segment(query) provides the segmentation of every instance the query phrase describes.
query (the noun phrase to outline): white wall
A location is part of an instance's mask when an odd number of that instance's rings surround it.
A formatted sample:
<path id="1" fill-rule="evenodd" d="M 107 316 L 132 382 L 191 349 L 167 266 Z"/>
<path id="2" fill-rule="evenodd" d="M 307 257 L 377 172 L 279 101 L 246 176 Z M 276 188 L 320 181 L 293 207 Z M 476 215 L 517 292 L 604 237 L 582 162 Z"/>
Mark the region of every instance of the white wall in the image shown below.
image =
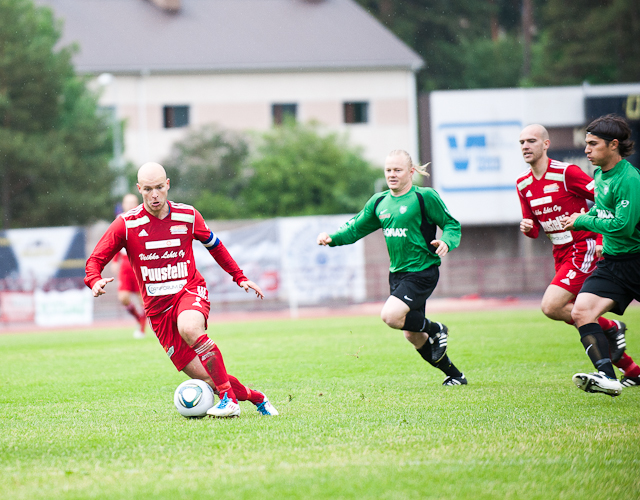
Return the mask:
<path id="1" fill-rule="evenodd" d="M 388 151 L 402 147 L 418 158 L 417 106 L 414 74 L 409 71 L 390 71 L 208 74 L 198 75 L 155 75 L 117 76 L 103 90 L 101 105 L 116 106 L 119 118 L 126 120 L 125 146 L 125 158 L 137 164 L 147 161 L 162 161 L 169 153 L 172 143 L 184 136 L 187 129 L 163 129 L 162 110 L 164 105 L 190 105 L 190 127 L 195 127 L 214 122 L 228 128 L 243 130 L 265 130 L 272 125 L 271 108 L 272 103 L 297 103 L 299 121 L 317 120 L 334 130 L 348 133 L 353 143 L 363 146 L 366 157 L 381 166 Z M 343 124 L 342 105 L 346 101 L 369 101 L 369 124 Z"/>

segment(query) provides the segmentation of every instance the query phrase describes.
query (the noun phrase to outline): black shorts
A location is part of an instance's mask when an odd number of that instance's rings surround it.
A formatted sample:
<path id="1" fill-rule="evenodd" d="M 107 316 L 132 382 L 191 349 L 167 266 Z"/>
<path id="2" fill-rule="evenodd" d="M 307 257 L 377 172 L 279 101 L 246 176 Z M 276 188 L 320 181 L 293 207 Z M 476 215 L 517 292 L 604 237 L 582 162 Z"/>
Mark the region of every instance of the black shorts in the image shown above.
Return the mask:
<path id="1" fill-rule="evenodd" d="M 633 299 L 640 301 L 640 254 L 629 254 L 613 256 L 605 254 L 604 259 L 599 261 L 596 269 L 585 281 L 579 293 L 589 293 L 615 301 L 615 305 L 610 311 L 621 316 L 627 307 Z"/>
<path id="2" fill-rule="evenodd" d="M 408 305 L 411 310 L 425 311 L 426 300 L 431 296 L 437 284 L 439 277 L 439 267 L 435 265 L 422 271 L 416 272 L 398 272 L 389 274 L 390 293 Z"/>

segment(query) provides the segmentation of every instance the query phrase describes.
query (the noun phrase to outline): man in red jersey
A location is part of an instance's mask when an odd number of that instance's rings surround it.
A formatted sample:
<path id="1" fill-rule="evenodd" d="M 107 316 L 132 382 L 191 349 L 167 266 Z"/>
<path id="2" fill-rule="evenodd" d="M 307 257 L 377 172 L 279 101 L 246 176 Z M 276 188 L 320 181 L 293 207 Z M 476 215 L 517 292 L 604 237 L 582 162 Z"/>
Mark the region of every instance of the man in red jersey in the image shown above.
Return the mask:
<path id="1" fill-rule="evenodd" d="M 205 334 L 210 305 L 206 283 L 196 268 L 192 245 L 194 239 L 202 242 L 219 265 L 232 276 L 233 280 L 246 291 L 253 290 L 260 299 L 264 296 L 259 286 L 247 279 L 221 242 L 208 227 L 199 212 L 192 206 L 171 202 L 167 198 L 170 182 L 163 167 L 156 163 L 145 163 L 138 171 L 138 189 L 143 199 L 143 204 L 117 217 L 100 240 L 87 262 L 85 282 L 92 290 L 94 298 L 104 294 L 106 286 L 114 278 L 102 278 L 101 274 L 105 266 L 121 248 L 125 248 L 138 282 L 149 321 L 158 339 L 177 369 L 190 377 L 204 380 L 215 389 L 220 398 L 219 403 L 206 412 L 213 417 L 234 417 L 240 414 L 239 401 L 250 400 L 262 415 L 278 415 L 277 411 L 263 393 L 248 388 L 227 372 L 218 346 Z"/>
<path id="2" fill-rule="evenodd" d="M 132 299 L 135 295 L 137 298 L 140 294 L 135 275 L 125 252 L 124 248 L 114 256 L 113 263 L 117 269 L 116 274 L 118 274 L 118 290 L 117 294 L 119 302 L 125 307 L 126 311 L 134 317 L 138 323 L 138 327 L 133 333 L 133 338 L 140 339 L 145 337 L 146 316 L 143 309 L 137 306 Z M 138 198 L 135 194 L 129 193 L 123 197 L 122 204 L 122 212 L 125 213 L 135 208 L 140 204 Z"/>
<path id="3" fill-rule="evenodd" d="M 561 218 L 588 208 L 587 200 L 594 201 L 594 181 L 577 166 L 550 159 L 546 154 L 550 144 L 548 132 L 542 125 L 534 124 L 523 129 L 519 141 L 524 159 L 531 167 L 517 179 L 517 189 L 522 209 L 523 219 L 520 224 L 520 229 L 527 237 L 536 238 L 541 227 L 552 242 L 556 274 L 543 296 L 541 307 L 544 314 L 552 319 L 574 324 L 571 314 L 575 299 L 585 280 L 595 269 L 602 252 L 602 236 L 589 231 L 564 231 Z M 626 347 L 625 336 L 626 327 L 624 323 L 600 317 L 598 321 L 608 339 L 613 363 L 629 377 L 640 377 L 640 367 L 624 352 Z"/>

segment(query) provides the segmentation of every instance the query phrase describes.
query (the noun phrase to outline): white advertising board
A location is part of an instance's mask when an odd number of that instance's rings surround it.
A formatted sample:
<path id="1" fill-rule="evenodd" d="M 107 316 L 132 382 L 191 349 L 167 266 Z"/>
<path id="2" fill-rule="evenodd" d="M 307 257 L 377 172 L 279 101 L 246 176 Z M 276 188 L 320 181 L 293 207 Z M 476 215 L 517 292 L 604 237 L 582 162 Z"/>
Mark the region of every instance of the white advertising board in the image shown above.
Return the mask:
<path id="1" fill-rule="evenodd" d="M 464 91 L 441 91 L 432 93 L 430 110 L 431 116 L 433 186 L 440 194 L 454 217 L 464 224 L 489 224 L 518 222 L 522 217 L 515 187 L 516 178 L 529 167 L 522 158 L 518 140 L 522 128 L 531 123 L 540 123 L 546 126 L 578 126 L 584 119 L 583 93 L 580 87 L 542 89 L 503 89 Z"/>

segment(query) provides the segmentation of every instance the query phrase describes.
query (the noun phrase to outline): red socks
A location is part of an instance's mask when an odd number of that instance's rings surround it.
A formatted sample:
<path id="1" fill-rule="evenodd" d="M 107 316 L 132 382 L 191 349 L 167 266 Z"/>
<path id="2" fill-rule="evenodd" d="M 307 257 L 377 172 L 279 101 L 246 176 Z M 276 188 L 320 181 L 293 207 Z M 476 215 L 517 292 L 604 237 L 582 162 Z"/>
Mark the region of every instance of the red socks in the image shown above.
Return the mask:
<path id="1" fill-rule="evenodd" d="M 236 403 L 237 401 L 236 396 L 231 384 L 229 375 L 227 373 L 221 353 L 215 343 L 205 334 L 198 338 L 196 342 L 191 346 L 198 356 L 207 372 L 213 381 L 217 390 L 218 390 L 220 399 L 223 399 L 225 394 Z M 238 383 L 242 388 L 242 385 Z"/>
<path id="2" fill-rule="evenodd" d="M 636 377 L 640 376 L 640 367 L 635 363 L 631 357 L 624 353 L 622 357 L 615 365 L 619 368 L 624 371 L 624 375 L 628 377 Z"/>
<path id="3" fill-rule="evenodd" d="M 231 385 L 239 401 L 249 401 L 256 405 L 262 403 L 265 397 L 265 395 L 259 391 L 255 391 L 244 385 L 235 377 L 231 375 L 228 375 Z"/>
<path id="4" fill-rule="evenodd" d="M 602 317 L 598 318 L 598 323 L 603 330 L 604 331 L 606 331 L 612 328 L 617 328 L 617 326 L 615 322 L 606 318 Z"/>
<path id="5" fill-rule="evenodd" d="M 125 307 L 126 311 L 134 317 L 135 317 L 138 322 L 140 326 L 141 331 L 144 331 L 146 323 L 146 317 L 144 311 L 140 311 L 133 303 L 131 303 Z"/>

